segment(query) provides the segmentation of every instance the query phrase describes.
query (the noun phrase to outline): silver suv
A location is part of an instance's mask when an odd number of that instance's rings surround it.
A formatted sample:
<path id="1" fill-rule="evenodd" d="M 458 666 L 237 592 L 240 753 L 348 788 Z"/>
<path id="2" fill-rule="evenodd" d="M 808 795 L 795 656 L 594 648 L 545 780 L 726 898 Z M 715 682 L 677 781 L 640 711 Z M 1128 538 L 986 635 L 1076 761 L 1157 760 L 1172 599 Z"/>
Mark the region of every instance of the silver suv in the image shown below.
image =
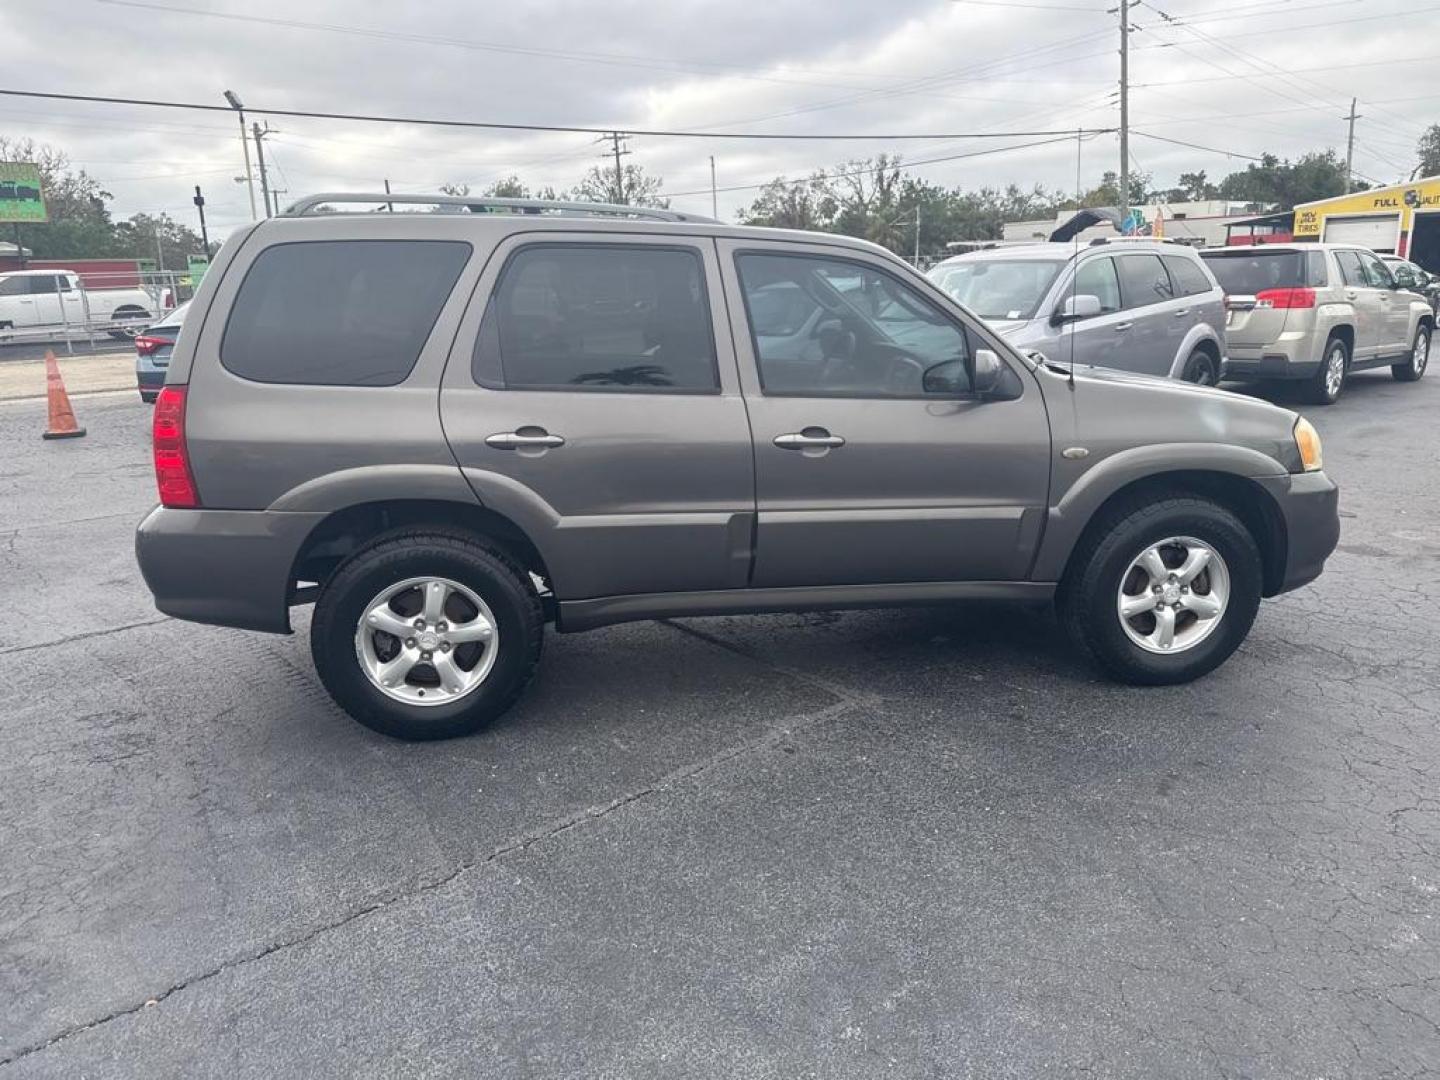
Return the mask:
<path id="1" fill-rule="evenodd" d="M 1057 601 L 1075 643 L 1118 679 L 1153 684 L 1190 680 L 1220 665 L 1247 635 L 1261 600 L 1318 576 L 1338 537 L 1337 490 L 1321 469 L 1319 438 L 1303 418 L 1264 402 L 1167 381 L 1098 370 L 1077 373 L 1030 358 L 883 248 L 843 237 L 733 226 L 673 213 L 593 205 L 326 194 L 237 233 L 222 249 L 185 319 L 154 412 L 154 456 L 161 503 L 138 527 L 137 558 L 160 609 L 181 619 L 289 633 L 291 607 L 314 601 L 309 643 L 323 685 L 360 722 L 397 737 L 434 738 L 474 731 L 512 703 L 537 669 L 547 622 L 571 632 L 634 619 L 988 600 Z M 401 207 L 428 201 L 444 213 L 368 213 L 387 201 Z"/>
<path id="2" fill-rule="evenodd" d="M 1149 240 L 1098 240 L 1087 246 L 1056 242 L 980 250 L 945 260 L 932 268 L 928 275 L 955 300 L 982 317 L 1018 348 L 1039 350 L 1053 361 L 1103 366 L 1208 385 L 1218 384 L 1224 364 L 1223 293 L 1192 247 Z"/>
<path id="3" fill-rule="evenodd" d="M 1228 376 L 1251 380 L 1300 380 L 1307 401 L 1325 406 L 1339 399 L 1350 371 L 1387 366 L 1398 381 L 1417 381 L 1427 366 L 1435 315 L 1428 302 L 1419 294 L 1400 287 L 1384 261 L 1368 249 L 1336 244 L 1274 245 L 1204 251 L 1204 260 L 1226 291 Z"/>

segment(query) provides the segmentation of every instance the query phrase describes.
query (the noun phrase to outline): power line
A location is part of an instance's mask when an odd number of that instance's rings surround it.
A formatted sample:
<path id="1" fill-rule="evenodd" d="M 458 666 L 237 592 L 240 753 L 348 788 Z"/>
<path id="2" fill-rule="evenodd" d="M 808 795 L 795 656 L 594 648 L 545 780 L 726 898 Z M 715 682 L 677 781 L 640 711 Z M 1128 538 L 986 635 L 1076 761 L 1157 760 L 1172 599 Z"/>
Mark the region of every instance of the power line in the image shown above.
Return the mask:
<path id="1" fill-rule="evenodd" d="M 624 133 L 635 136 L 751 140 L 832 141 L 887 141 L 920 140 L 939 141 L 1060 135 L 1073 138 L 1074 131 L 1041 130 L 974 133 L 899 133 L 843 134 L 718 132 L 624 128 Z M 433 118 L 341 113 L 292 109 L 262 108 L 247 106 L 245 111 L 256 115 L 496 130 L 559 132 L 609 136 L 616 128 L 471 121 Z M 0 89 L 0 95 L 51 100 L 166 108 L 229 113 L 233 111 L 229 106 L 200 103 L 4 89 Z M 1094 133 L 1113 131 L 1113 129 L 1093 129 Z"/>
<path id="2" fill-rule="evenodd" d="M 1062 137 L 982 150 L 891 164 L 866 169 L 844 170 L 844 176 L 855 176 L 873 175 L 891 169 L 908 170 L 919 166 L 992 155 L 1067 142 L 1076 138 L 1078 133 L 1088 140 L 1103 132 L 1095 129 L 1078 132 L 1074 129 Z M 721 193 L 737 191 L 758 190 L 777 184 L 784 186 L 799 186 L 812 182 L 814 176 L 788 181 L 782 177 L 763 182 L 720 187 L 713 190 Z M 674 198 L 709 194 L 712 189 L 708 187 L 691 191 L 661 192 L 659 198 Z"/>
<path id="3" fill-rule="evenodd" d="M 1106 10 L 1102 7 L 1086 5 L 1082 6 L 1023 2 L 1023 0 L 954 0 L 958 3 L 979 6 L 1076 12 L 1081 13 L 1102 13 Z"/>
<path id="4" fill-rule="evenodd" d="M 1219 148 L 1153 134 L 1148 132 L 1132 129 L 1131 134 L 1158 141 L 1246 160 L 1253 161 L 1262 161 L 1263 157 L 1235 151 Z"/>

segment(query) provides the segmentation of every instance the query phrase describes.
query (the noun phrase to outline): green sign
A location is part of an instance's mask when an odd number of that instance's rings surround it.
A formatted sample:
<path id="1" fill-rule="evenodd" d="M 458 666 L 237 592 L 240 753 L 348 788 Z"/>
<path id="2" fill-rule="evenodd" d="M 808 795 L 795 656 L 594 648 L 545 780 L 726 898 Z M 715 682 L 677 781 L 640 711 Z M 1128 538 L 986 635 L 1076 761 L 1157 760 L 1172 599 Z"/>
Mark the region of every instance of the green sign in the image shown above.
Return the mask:
<path id="1" fill-rule="evenodd" d="M 198 285 L 202 279 L 209 265 L 209 259 L 204 256 L 189 255 L 187 259 L 187 271 L 192 285 Z"/>
<path id="2" fill-rule="evenodd" d="M 24 162 L 0 162 L 0 222 L 44 222 L 49 219 L 43 197 L 40 171 L 35 164 Z"/>

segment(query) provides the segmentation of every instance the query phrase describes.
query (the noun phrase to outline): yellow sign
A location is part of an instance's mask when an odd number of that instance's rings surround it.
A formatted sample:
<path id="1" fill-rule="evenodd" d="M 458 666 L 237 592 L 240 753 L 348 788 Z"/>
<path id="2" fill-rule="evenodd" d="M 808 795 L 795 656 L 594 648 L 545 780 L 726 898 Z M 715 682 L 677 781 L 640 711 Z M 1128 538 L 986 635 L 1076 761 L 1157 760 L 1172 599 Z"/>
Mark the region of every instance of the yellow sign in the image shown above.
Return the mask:
<path id="1" fill-rule="evenodd" d="M 1298 238 L 1323 238 L 1326 219 L 1331 217 L 1394 214 L 1400 217 L 1400 231 L 1407 235 L 1412 231 L 1415 212 L 1440 211 L 1440 177 L 1429 177 L 1410 184 L 1402 184 L 1331 198 L 1297 206 L 1294 213 L 1294 235 Z"/>

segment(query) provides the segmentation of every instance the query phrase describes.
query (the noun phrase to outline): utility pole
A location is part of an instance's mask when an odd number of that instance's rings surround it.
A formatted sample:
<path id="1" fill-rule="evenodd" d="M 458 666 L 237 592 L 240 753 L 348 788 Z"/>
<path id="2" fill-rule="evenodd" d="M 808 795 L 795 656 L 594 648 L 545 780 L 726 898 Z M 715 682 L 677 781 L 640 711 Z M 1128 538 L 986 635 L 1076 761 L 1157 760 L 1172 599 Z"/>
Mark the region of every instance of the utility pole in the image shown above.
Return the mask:
<path id="1" fill-rule="evenodd" d="M 917 270 L 919 269 L 920 257 L 921 221 L 921 210 L 920 203 L 917 201 L 915 212 L 914 262 L 913 264 Z"/>
<path id="2" fill-rule="evenodd" d="M 718 219 L 718 203 L 716 181 L 716 167 L 714 155 L 710 155 L 709 159 L 711 176 L 712 200 L 712 217 Z"/>
<path id="3" fill-rule="evenodd" d="M 1347 148 L 1345 170 L 1345 191 L 1348 195 L 1352 190 L 1352 175 L 1354 140 L 1355 122 L 1359 117 L 1356 113 L 1357 99 L 1352 97 L 1351 107 L 1347 116 L 1343 118 L 1348 120 Z"/>
<path id="4" fill-rule="evenodd" d="M 196 184 L 193 204 L 197 207 L 204 251 L 207 259 L 212 255 L 208 239 L 204 207 L 205 201 L 200 186 Z"/>
<path id="5" fill-rule="evenodd" d="M 391 194 L 390 182 L 387 176 L 383 181 L 384 185 L 385 194 Z M 386 205 L 387 211 L 393 213 L 393 203 L 388 201 Z"/>
<path id="6" fill-rule="evenodd" d="M 1129 0 L 1119 0 L 1120 32 L 1120 77 L 1119 88 L 1120 128 L 1119 133 L 1120 155 L 1120 212 L 1122 224 L 1128 219 L 1129 207 L 1129 161 L 1128 142 L 1129 134 L 1128 81 L 1128 37 L 1129 33 L 1128 16 Z"/>
<path id="7" fill-rule="evenodd" d="M 262 138 L 271 132 L 267 125 L 263 130 L 258 122 L 252 125 L 257 157 L 257 161 L 260 177 L 264 209 L 267 219 L 272 216 L 268 178 L 264 156 Z"/>
<path id="8" fill-rule="evenodd" d="M 624 175 L 621 158 L 631 152 L 622 144 L 626 136 L 622 133 L 617 131 L 601 137 L 597 142 L 603 142 L 607 140 L 611 141 L 614 162 L 615 178 L 613 191 L 615 204 L 628 205 L 626 197 Z"/>
<path id="9" fill-rule="evenodd" d="M 247 184 L 252 221 L 257 220 L 254 185 L 249 152 L 249 137 L 247 132 L 243 104 L 233 91 L 227 90 L 223 94 L 226 100 L 238 115 L 245 168 L 245 179 Z"/>

